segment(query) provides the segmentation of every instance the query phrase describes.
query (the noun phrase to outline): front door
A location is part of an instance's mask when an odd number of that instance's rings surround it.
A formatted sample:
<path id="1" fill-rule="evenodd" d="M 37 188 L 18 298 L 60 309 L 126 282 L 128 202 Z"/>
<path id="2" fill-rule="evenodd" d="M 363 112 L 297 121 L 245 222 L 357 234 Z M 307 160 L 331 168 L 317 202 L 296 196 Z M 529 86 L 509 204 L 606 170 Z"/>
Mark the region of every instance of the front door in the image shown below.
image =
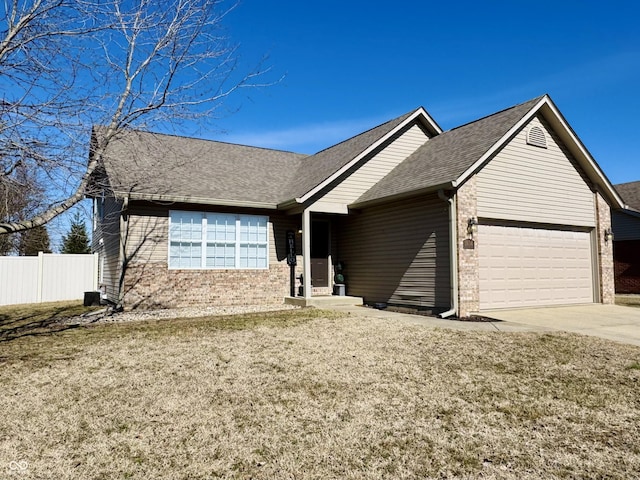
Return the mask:
<path id="1" fill-rule="evenodd" d="M 317 220 L 312 222 L 311 235 L 311 279 L 313 287 L 329 287 L 329 247 L 330 243 L 329 236 L 329 222 Z"/>

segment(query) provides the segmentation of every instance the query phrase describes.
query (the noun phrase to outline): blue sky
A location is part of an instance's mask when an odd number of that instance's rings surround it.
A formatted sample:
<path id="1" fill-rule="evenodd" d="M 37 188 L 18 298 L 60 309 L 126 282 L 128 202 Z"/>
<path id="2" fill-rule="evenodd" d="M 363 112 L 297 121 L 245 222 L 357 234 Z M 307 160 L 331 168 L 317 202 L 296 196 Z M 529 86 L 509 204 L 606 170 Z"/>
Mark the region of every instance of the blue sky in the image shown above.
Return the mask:
<path id="1" fill-rule="evenodd" d="M 548 93 L 613 183 L 640 180 L 640 117 L 640 8 L 635 1 L 510 1 L 406 2 L 332 1 L 317 2 L 245 0 L 225 20 L 230 38 L 239 44 L 240 71 L 254 67 L 266 53 L 271 70 L 263 80 L 280 82 L 266 88 L 244 90 L 227 101 L 211 131 L 188 132 L 205 138 L 308 153 L 315 152 L 422 105 L 445 130 L 544 94 Z"/>
<path id="2" fill-rule="evenodd" d="M 314 2 L 259 0 L 243 0 L 225 19 L 228 37 L 239 45 L 239 72 L 249 72 L 267 54 L 266 64 L 272 70 L 261 80 L 277 83 L 265 88 L 242 90 L 227 100 L 210 128 L 196 128 L 178 133 L 210 139 L 308 153 L 316 152 L 422 105 L 445 130 L 548 93 L 613 184 L 640 180 L 640 5 L 633 0 L 604 2 L 563 0 L 426 2 L 414 0 L 384 3 L 356 0 Z M 60 243 L 60 235 L 69 229 L 66 215 L 49 224 L 53 247 Z M 82 202 L 89 216 L 90 203 Z"/>

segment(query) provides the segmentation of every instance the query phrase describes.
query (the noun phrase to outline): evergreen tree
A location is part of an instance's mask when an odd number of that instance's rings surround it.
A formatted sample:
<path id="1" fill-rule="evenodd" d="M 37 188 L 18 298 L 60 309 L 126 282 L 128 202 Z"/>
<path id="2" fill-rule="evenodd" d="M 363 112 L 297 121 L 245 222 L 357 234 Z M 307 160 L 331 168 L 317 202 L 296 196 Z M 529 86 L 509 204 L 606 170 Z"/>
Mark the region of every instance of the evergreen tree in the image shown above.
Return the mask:
<path id="1" fill-rule="evenodd" d="M 80 213 L 81 212 L 76 212 L 71 223 L 69 233 L 63 237 L 63 243 L 61 253 L 66 254 L 85 254 L 91 252 L 91 248 L 85 224 Z"/>

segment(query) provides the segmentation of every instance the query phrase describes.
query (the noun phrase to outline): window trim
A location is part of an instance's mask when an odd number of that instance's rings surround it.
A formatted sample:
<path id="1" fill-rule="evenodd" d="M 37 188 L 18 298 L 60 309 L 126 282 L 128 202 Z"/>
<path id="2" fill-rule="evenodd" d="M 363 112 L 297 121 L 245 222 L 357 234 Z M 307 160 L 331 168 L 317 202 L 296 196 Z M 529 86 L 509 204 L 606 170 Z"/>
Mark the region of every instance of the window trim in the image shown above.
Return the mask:
<path id="1" fill-rule="evenodd" d="M 104 219 L 105 194 L 103 190 L 100 195 L 93 198 L 94 202 L 93 203 L 93 231 L 97 230 L 98 225 L 101 224 Z"/>
<path id="2" fill-rule="evenodd" d="M 270 263 L 269 259 L 270 255 L 270 224 L 269 217 L 265 215 L 255 215 L 225 212 L 192 211 L 186 210 L 169 210 L 169 221 L 167 237 L 167 264 L 169 270 L 269 270 Z M 200 265 L 191 267 L 175 266 L 171 266 L 171 248 L 172 240 L 171 236 L 172 218 L 174 214 L 184 214 L 200 216 L 201 220 L 201 237 L 199 241 L 201 249 Z M 233 242 L 235 266 L 231 267 L 227 266 L 218 267 L 214 266 L 207 266 L 207 246 L 210 244 L 220 243 L 221 242 L 210 241 L 207 237 L 208 216 L 213 216 L 216 215 L 226 215 L 235 217 L 235 238 Z M 251 242 L 241 241 L 241 223 L 243 218 L 260 219 L 264 221 L 266 228 L 266 237 L 264 241 Z M 264 246 L 266 252 L 265 267 L 242 267 L 240 262 L 241 258 L 241 246 L 247 244 Z"/>

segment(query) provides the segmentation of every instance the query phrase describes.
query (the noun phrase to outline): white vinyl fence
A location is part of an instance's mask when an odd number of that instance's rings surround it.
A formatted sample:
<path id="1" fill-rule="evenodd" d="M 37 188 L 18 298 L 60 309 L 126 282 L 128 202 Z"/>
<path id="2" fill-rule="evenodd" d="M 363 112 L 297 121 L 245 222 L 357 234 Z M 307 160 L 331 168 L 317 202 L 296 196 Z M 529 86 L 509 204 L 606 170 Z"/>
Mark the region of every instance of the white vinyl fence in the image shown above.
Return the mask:
<path id="1" fill-rule="evenodd" d="M 0 305 L 47 302 L 53 301 L 83 299 L 85 291 L 96 291 L 98 284 L 98 254 L 45 254 L 41 253 L 36 257 L 23 257 L 0 256 Z"/>

